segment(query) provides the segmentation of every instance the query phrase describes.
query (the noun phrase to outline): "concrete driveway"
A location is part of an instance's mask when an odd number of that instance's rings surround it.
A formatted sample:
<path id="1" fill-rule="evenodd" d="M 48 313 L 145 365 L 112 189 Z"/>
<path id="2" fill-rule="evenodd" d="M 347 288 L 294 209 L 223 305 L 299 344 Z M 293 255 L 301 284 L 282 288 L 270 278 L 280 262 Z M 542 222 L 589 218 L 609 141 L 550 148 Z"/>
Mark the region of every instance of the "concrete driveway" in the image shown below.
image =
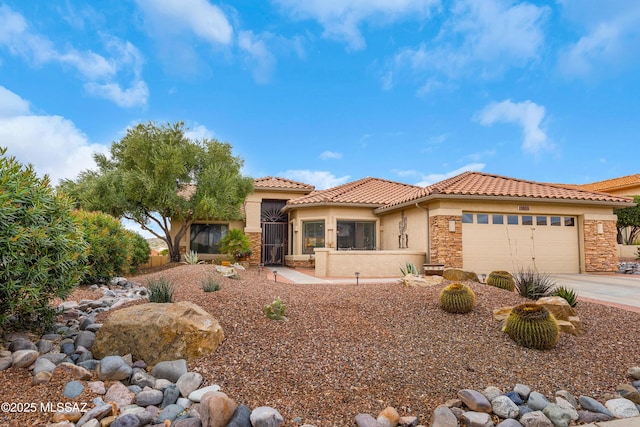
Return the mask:
<path id="1" fill-rule="evenodd" d="M 627 306 L 634 311 L 640 312 L 640 275 L 599 275 L 577 274 L 553 274 L 549 276 L 559 285 L 564 285 L 575 290 L 578 294 L 579 298 L 582 297 L 603 302 L 615 306 L 620 305 Z"/>

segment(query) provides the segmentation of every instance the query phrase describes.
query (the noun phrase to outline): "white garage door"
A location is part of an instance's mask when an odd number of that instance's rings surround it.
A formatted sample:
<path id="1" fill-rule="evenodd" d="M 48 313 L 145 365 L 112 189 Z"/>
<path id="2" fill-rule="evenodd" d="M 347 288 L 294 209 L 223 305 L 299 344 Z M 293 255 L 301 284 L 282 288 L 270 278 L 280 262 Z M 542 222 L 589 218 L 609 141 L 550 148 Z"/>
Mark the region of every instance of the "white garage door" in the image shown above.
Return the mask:
<path id="1" fill-rule="evenodd" d="M 551 215 L 513 215 L 486 213 L 463 213 L 462 223 L 463 243 L 463 269 L 485 275 L 494 270 L 506 270 L 513 273 L 531 268 L 542 273 L 579 273 L 579 252 L 577 222 L 575 217 Z"/>

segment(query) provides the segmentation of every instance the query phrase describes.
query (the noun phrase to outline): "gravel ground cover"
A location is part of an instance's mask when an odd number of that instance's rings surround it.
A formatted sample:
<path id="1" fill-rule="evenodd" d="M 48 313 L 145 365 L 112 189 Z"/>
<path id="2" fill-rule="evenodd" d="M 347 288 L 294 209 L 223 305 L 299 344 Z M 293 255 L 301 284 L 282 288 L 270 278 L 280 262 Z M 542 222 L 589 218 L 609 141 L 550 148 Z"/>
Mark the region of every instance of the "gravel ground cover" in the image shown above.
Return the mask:
<path id="1" fill-rule="evenodd" d="M 463 315 L 448 314 L 438 307 L 438 294 L 448 282 L 430 288 L 409 288 L 399 284 L 333 285 L 301 285 L 277 282 L 253 268 L 240 273 L 242 280 L 224 279 L 210 265 L 182 266 L 131 279 L 141 283 L 152 277 L 165 276 L 176 284 L 175 301 L 188 300 L 195 302 L 218 319 L 227 337 L 214 354 L 191 362 L 188 367 L 203 374 L 206 384 L 219 384 L 230 397 L 253 408 L 264 405 L 273 406 L 284 416 L 286 425 L 291 425 L 294 418 L 319 426 L 351 425 L 358 412 L 376 415 L 387 406 L 394 406 L 401 415 L 416 415 L 426 424 L 435 407 L 451 398 L 462 388 L 483 389 L 491 384 L 505 390 L 520 382 L 550 397 L 560 388 L 577 395 L 585 394 L 600 400 L 624 382 L 627 368 L 640 364 L 640 314 L 586 302 L 579 302 L 577 310 L 587 332 L 578 338 L 563 333 L 556 348 L 547 352 L 520 348 L 500 330 L 501 324 L 492 318 L 492 309 L 525 302 L 519 295 L 477 283 L 470 283 L 477 296 L 477 305 L 471 313 Z M 27 370 L 10 369 L 0 373 L 0 385 L 3 401 L 64 401 L 59 383 L 32 386 Z M 287 321 L 268 320 L 261 309 L 278 295 L 287 305 Z M 221 285 L 221 291 L 206 293 L 201 290 L 200 282 L 213 273 Z M 21 425 L 42 425 L 43 413 L 21 415 Z M 87 396 L 82 395 L 74 401 L 87 401 Z"/>

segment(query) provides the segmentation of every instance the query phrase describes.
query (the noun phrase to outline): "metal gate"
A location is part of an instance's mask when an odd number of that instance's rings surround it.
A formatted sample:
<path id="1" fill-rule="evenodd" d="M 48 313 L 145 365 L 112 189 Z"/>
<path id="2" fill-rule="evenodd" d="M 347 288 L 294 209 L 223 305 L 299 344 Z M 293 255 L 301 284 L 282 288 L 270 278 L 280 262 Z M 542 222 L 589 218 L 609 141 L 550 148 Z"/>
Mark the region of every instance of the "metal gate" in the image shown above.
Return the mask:
<path id="1" fill-rule="evenodd" d="M 288 215 L 281 211 L 287 201 L 277 200 L 263 200 L 261 208 L 261 220 L 262 238 L 261 263 L 264 265 L 284 265 L 286 252 L 288 247 Z"/>

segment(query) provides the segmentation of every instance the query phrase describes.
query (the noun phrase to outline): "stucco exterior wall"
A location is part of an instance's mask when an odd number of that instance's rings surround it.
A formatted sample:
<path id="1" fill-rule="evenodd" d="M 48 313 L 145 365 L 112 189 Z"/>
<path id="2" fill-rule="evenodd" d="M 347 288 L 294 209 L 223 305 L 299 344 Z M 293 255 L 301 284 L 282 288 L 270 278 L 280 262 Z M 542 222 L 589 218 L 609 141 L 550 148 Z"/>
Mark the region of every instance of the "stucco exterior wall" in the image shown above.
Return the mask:
<path id="1" fill-rule="evenodd" d="M 599 218 L 592 215 L 585 215 L 584 220 L 584 240 L 585 262 L 585 270 L 587 273 L 592 272 L 604 273 L 617 271 L 618 265 L 618 253 L 616 237 L 616 221 L 609 216 L 603 216 Z"/>
<path id="2" fill-rule="evenodd" d="M 427 211 L 422 208 L 412 207 L 399 211 L 393 212 L 390 214 L 380 217 L 381 233 L 381 241 L 379 246 L 381 250 L 409 250 L 426 252 L 427 248 Z M 406 225 L 406 237 L 401 236 L 400 225 L 402 220 Z M 403 248 L 401 243 L 406 243 Z"/>
<path id="3" fill-rule="evenodd" d="M 425 256 L 424 252 L 409 251 L 337 251 L 329 249 L 315 249 L 315 275 L 319 277 L 355 277 L 355 272 L 359 272 L 361 278 L 370 277 L 400 277 L 400 267 L 404 267 L 407 262 L 413 263 L 420 271 L 422 265 L 425 261 Z"/>

